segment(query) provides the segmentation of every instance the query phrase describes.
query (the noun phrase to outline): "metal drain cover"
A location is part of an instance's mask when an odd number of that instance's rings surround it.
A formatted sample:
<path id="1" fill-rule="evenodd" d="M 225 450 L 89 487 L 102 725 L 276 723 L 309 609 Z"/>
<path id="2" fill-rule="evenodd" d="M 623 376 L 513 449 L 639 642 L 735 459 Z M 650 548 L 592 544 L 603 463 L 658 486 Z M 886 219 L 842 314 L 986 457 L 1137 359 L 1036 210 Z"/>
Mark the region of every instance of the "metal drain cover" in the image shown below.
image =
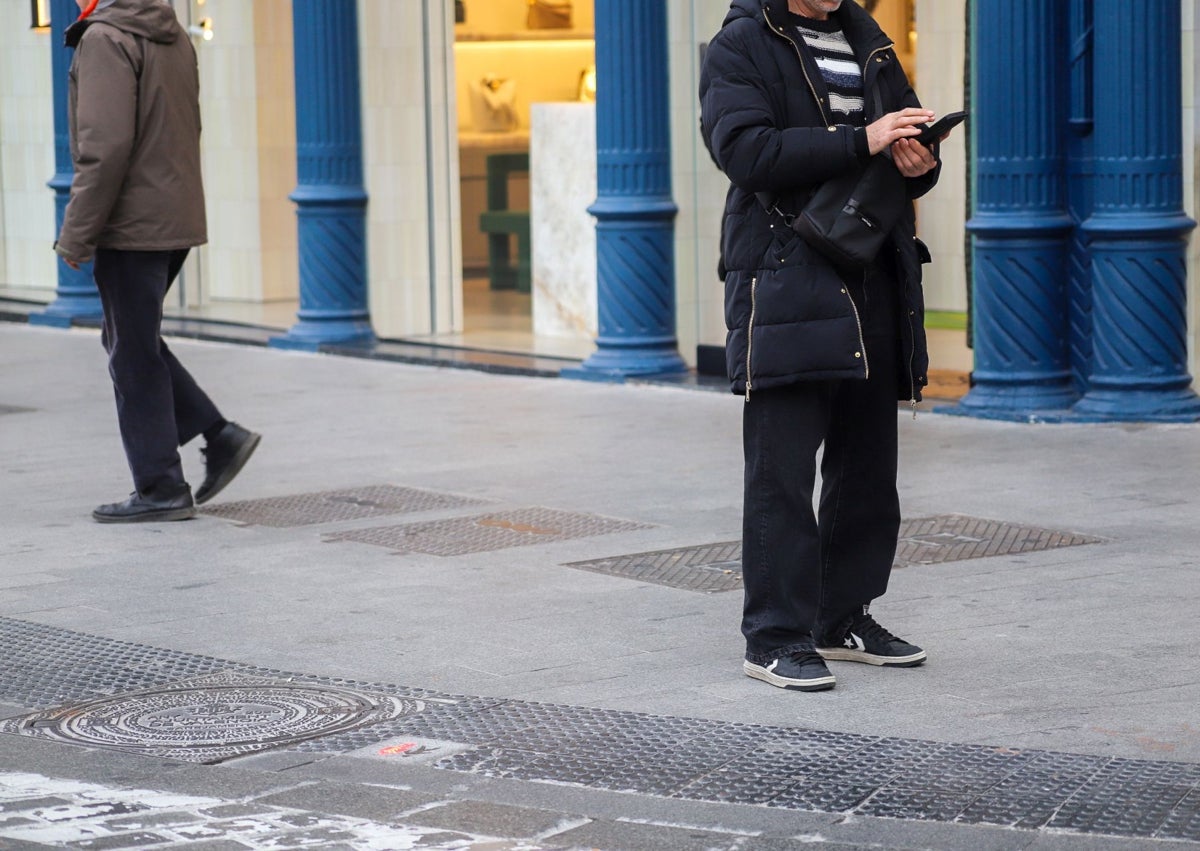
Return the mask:
<path id="1" fill-rule="evenodd" d="M 741 565 L 741 541 L 733 541 L 706 545 L 663 550 L 609 558 L 567 563 L 564 566 L 699 592 L 719 592 L 742 588 Z"/>
<path id="2" fill-rule="evenodd" d="M 1102 538 L 1024 526 L 962 515 L 939 515 L 930 517 L 904 520 L 899 530 L 894 566 L 901 567 L 949 562 L 1002 555 L 1026 553 L 1103 542 Z M 729 541 L 702 545 L 567 563 L 565 566 L 697 592 L 720 592 L 741 588 L 741 541 Z"/>
<path id="3" fill-rule="evenodd" d="M 425 701 L 381 695 L 350 688 L 262 679 L 222 673 L 177 683 L 164 687 L 96 699 L 85 703 L 40 712 L 0 724 L 0 730 L 80 745 L 140 753 L 208 765 L 246 754 L 339 733 L 425 710 Z"/>
<path id="4" fill-rule="evenodd" d="M 628 531 L 652 528 L 648 524 L 596 515 L 575 513 L 537 507 L 531 507 L 507 512 L 385 527 L 374 527 L 327 534 L 323 539 L 328 542 L 350 541 L 389 548 L 399 553 L 417 552 L 440 556 L 454 556 Z"/>
<path id="5" fill-rule="evenodd" d="M 365 518 L 454 508 L 481 504 L 484 500 L 456 495 L 389 485 L 377 485 L 345 490 L 310 493 L 204 506 L 203 513 L 249 525 L 284 528 L 361 519 Z"/>

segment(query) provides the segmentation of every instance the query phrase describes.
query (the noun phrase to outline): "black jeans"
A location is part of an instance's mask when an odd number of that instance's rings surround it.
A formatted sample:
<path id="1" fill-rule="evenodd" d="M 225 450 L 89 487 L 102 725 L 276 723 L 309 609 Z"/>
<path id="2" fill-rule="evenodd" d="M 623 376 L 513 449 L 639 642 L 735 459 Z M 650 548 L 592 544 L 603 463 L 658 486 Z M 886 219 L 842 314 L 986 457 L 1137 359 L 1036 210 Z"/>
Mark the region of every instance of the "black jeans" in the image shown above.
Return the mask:
<path id="1" fill-rule="evenodd" d="M 810 640 L 861 606 L 885 593 L 896 549 L 900 515 L 897 487 L 897 401 L 899 347 L 896 333 L 897 295 L 891 276 L 875 271 L 851 287 L 863 326 L 870 376 L 865 380 L 812 381 L 755 392 L 744 408 L 743 436 L 745 460 L 743 532 L 743 571 L 745 595 L 742 625 L 747 659 L 760 665 L 810 646 Z M 813 507 L 817 452 L 823 443 L 821 499 L 816 513 Z"/>
<path id="2" fill-rule="evenodd" d="M 132 251 L 101 249 L 95 255 L 94 275 L 104 311 L 102 342 L 109 356 L 109 372 L 113 381 L 119 425 L 125 452 L 137 491 L 142 494 L 173 493 L 185 482 L 178 448 L 222 419 L 218 409 L 168 348 L 160 334 L 164 299 L 189 251 Z"/>

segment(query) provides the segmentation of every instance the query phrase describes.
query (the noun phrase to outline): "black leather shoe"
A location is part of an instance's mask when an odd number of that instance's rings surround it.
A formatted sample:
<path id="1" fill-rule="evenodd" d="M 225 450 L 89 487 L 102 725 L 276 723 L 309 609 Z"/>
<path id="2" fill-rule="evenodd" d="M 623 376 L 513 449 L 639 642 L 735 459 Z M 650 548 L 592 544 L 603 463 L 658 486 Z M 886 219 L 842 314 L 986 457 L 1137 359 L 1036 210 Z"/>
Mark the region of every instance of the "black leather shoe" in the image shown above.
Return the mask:
<path id="1" fill-rule="evenodd" d="M 261 435 L 248 430 L 233 422 L 228 422 L 214 438 L 201 451 L 205 457 L 206 477 L 195 493 L 195 503 L 202 504 L 212 499 L 234 479 L 256 449 L 261 439 Z"/>
<path id="2" fill-rule="evenodd" d="M 195 510 L 192 495 L 189 486 L 185 484 L 174 496 L 160 497 L 152 494 L 144 495 L 135 492 L 122 502 L 100 505 L 91 514 L 95 520 L 102 523 L 122 523 L 187 520 L 195 516 Z"/>

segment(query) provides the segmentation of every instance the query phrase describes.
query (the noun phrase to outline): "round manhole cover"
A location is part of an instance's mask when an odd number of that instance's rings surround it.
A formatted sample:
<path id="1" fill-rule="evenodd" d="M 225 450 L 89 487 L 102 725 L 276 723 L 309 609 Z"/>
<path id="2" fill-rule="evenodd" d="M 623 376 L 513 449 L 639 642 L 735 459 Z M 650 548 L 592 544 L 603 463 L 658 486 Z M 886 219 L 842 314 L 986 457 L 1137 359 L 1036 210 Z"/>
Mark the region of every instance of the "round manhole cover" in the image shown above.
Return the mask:
<path id="1" fill-rule="evenodd" d="M 32 716 L 22 725 L 27 731 L 78 744 L 153 753 L 209 762 L 253 751 L 348 731 L 359 727 L 423 710 L 423 701 L 377 695 L 350 689 L 316 685 L 266 684 L 255 683 L 166 688 L 101 699 Z"/>

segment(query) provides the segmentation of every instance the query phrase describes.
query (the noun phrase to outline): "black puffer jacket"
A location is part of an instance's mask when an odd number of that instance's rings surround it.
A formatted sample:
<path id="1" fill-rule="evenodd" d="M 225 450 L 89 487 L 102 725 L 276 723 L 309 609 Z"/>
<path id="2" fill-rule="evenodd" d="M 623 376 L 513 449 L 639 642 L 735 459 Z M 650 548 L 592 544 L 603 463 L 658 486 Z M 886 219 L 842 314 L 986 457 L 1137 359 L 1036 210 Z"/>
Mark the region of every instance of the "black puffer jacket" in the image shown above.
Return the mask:
<path id="1" fill-rule="evenodd" d="M 807 380 L 868 377 L 870 353 L 864 347 L 857 311 L 837 271 L 764 207 L 757 194 L 771 198 L 783 212 L 796 213 L 820 182 L 858 166 L 865 147 L 862 128 L 829 124 L 828 91 L 809 49 L 787 21 L 787 0 L 734 0 L 722 29 L 708 46 L 700 81 L 701 131 L 711 156 L 731 181 L 722 226 L 722 272 L 724 280 L 728 370 L 733 392 L 742 393 Z M 894 258 L 881 258 L 893 269 L 903 290 L 900 338 L 902 342 L 899 398 L 919 401 L 928 368 L 920 265 L 929 255 L 915 235 L 915 216 L 911 203 L 883 252 L 894 252 Z M 867 123 L 898 109 L 920 106 L 889 40 L 867 12 L 849 0 L 835 14 L 863 69 Z M 926 175 L 906 181 L 911 199 L 921 196 L 935 184 L 941 165 Z"/>

